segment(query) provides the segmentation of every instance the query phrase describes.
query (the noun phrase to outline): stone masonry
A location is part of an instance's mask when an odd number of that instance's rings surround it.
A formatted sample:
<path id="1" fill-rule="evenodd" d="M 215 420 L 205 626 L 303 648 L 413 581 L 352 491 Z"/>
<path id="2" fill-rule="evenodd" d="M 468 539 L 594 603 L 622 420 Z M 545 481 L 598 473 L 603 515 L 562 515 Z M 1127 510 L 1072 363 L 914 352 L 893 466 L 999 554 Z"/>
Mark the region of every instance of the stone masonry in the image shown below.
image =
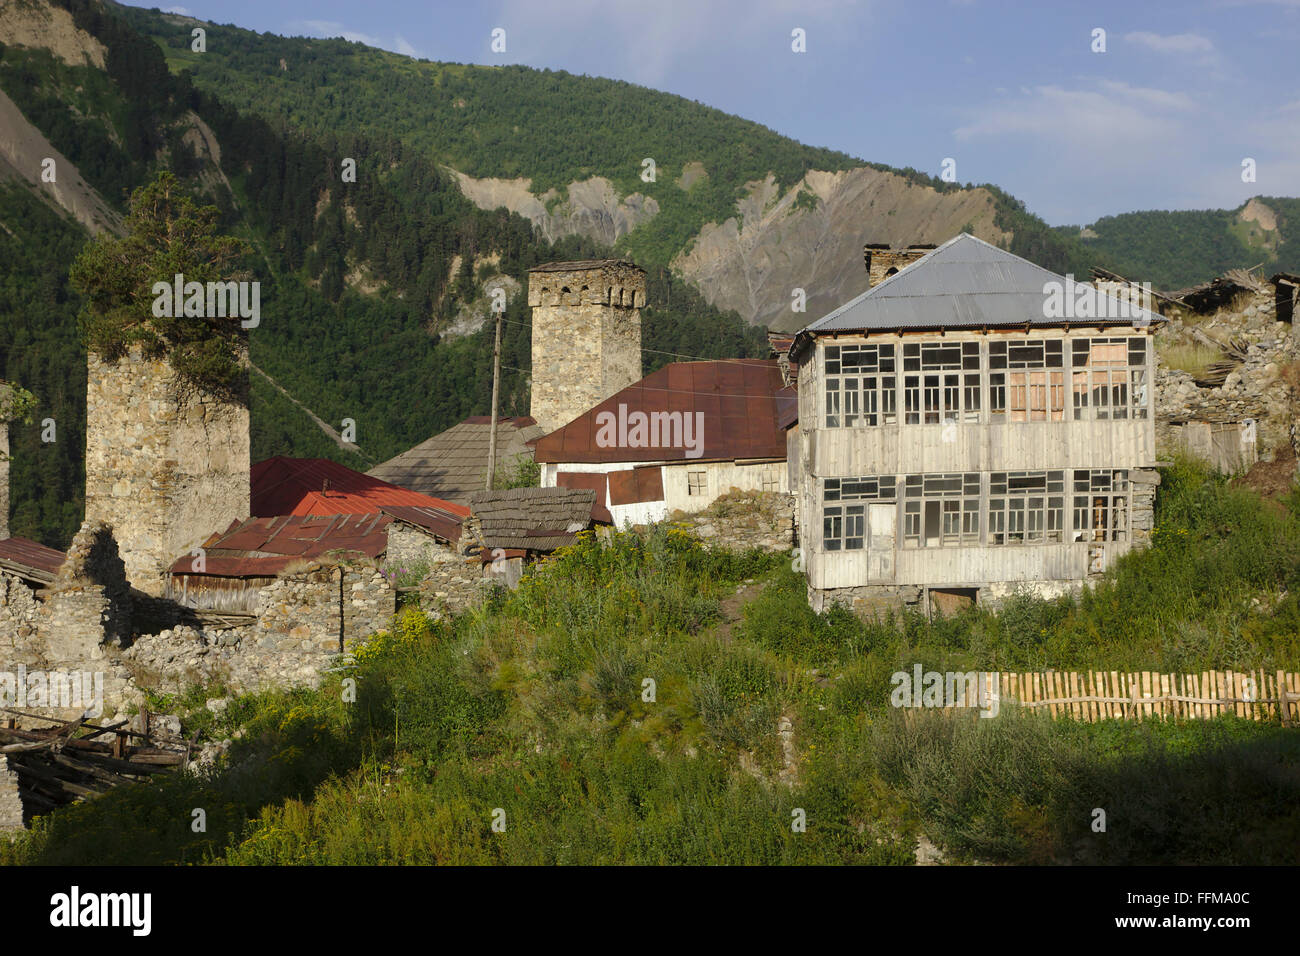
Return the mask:
<path id="1" fill-rule="evenodd" d="M 174 694 L 193 684 L 223 683 L 232 692 L 314 685 L 339 654 L 339 618 L 342 610 L 344 646 L 350 650 L 359 642 L 388 627 L 396 608 L 396 592 L 382 570 L 365 561 L 347 565 L 315 564 L 282 576 L 261 590 L 257 620 L 248 626 L 200 629 L 182 624 L 138 639 L 121 657 L 140 685 Z M 340 567 L 344 575 L 340 589 Z"/>
<path id="2" fill-rule="evenodd" d="M 138 349 L 118 361 L 109 362 L 92 353 L 88 356 L 85 517 L 89 521 L 105 521 L 114 528 L 131 586 L 151 595 L 162 594 L 164 569 L 215 531 L 249 514 L 249 413 L 246 401 L 227 401 L 210 394 L 187 392 L 166 359 L 144 359 Z"/>
<path id="3" fill-rule="evenodd" d="M 646 273 L 634 264 L 617 260 L 590 260 L 547 264 L 529 271 L 528 303 L 532 309 L 532 379 L 531 416 L 548 432 L 563 426 L 613 394 L 642 379 L 640 309 L 645 305 Z"/>
<path id="4" fill-rule="evenodd" d="M 10 496 L 10 456 L 8 423 L 0 416 L 0 540 L 10 537 L 9 526 Z"/>

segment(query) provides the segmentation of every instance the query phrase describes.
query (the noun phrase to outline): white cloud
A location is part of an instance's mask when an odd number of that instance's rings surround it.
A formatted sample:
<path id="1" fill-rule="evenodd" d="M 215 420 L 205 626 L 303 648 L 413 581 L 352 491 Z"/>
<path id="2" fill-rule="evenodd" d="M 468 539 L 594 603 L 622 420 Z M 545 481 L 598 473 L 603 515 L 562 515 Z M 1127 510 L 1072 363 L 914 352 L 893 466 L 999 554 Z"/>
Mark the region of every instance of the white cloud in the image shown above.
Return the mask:
<path id="1" fill-rule="evenodd" d="M 1194 103 L 1186 94 L 1130 85 L 1114 81 L 1103 81 L 1094 89 L 1067 89 L 1053 84 L 1021 89 L 1020 95 L 981 106 L 972 112 L 970 121 L 954 130 L 954 137 L 961 142 L 990 137 L 1027 136 L 1047 144 L 1071 144 L 1077 147 L 1088 147 L 1101 153 L 1121 147 L 1130 150 L 1135 143 L 1155 143 L 1178 131 L 1178 124 L 1165 114 L 1193 111 Z"/>
<path id="2" fill-rule="evenodd" d="M 162 12 L 167 13 L 185 16 L 192 16 L 191 12 L 188 8 L 181 6 L 172 6 L 167 8 L 163 8 Z"/>

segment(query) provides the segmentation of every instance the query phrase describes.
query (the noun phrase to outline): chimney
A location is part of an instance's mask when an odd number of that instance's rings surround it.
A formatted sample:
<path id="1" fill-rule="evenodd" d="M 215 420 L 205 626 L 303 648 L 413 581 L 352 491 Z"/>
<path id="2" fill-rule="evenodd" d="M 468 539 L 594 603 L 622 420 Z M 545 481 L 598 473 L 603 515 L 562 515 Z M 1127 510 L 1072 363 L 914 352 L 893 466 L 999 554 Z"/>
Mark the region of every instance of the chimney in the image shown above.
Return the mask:
<path id="1" fill-rule="evenodd" d="M 905 250 L 892 250 L 888 243 L 869 243 L 864 246 L 864 259 L 869 278 L 868 287 L 873 288 L 881 282 L 905 268 L 937 247 L 935 244 L 921 243 L 910 244 Z"/>
<path id="2" fill-rule="evenodd" d="M 528 301 L 532 311 L 532 349 L 531 416 L 548 432 L 564 426 L 607 398 L 642 379 L 640 310 L 645 304 L 646 272 L 631 262 L 611 259 L 550 263 L 529 271 Z"/>

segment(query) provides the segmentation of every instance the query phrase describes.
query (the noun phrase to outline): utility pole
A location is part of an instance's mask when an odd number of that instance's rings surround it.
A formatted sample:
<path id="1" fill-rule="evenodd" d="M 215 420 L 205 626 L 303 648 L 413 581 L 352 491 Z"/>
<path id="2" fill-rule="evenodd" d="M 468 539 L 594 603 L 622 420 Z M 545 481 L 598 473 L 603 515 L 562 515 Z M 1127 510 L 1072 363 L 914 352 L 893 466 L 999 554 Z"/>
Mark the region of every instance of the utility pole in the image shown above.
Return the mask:
<path id="1" fill-rule="evenodd" d="M 496 455 L 498 399 L 499 389 L 500 353 L 502 318 L 502 313 L 498 311 L 495 315 L 495 331 L 493 377 L 488 464 L 485 482 L 485 490 L 492 490 L 493 486 Z"/>

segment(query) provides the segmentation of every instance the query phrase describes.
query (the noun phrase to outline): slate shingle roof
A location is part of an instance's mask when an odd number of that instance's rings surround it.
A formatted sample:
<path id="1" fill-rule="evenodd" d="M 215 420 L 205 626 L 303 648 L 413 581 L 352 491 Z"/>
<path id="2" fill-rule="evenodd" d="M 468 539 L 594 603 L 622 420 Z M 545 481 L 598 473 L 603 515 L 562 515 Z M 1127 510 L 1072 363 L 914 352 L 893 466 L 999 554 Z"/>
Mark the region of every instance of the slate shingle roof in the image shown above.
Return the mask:
<path id="1" fill-rule="evenodd" d="M 578 532 L 590 527 L 596 496 L 591 489 L 562 488 L 520 488 L 507 490 L 478 492 L 470 497 L 471 521 L 477 522 L 485 548 L 491 548 L 550 551 L 573 543 Z"/>
<path id="2" fill-rule="evenodd" d="M 470 496 L 484 489 L 491 428 L 489 415 L 467 419 L 369 470 L 368 475 L 414 491 L 463 505 L 468 504 Z M 498 418 L 496 460 L 498 473 L 512 471 L 520 456 L 533 458 L 528 442 L 543 435 L 545 431 L 530 417 Z"/>

